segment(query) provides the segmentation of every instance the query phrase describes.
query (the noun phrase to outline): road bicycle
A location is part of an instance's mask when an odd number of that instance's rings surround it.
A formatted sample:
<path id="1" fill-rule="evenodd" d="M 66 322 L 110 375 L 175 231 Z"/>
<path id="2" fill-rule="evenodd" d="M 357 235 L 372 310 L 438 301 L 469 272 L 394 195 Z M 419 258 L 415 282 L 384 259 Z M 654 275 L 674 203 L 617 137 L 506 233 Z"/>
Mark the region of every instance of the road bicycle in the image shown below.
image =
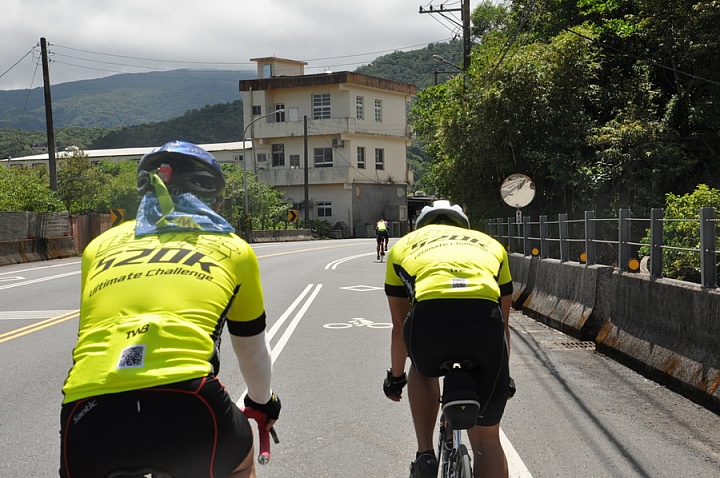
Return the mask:
<path id="1" fill-rule="evenodd" d="M 267 416 L 263 413 L 251 407 L 245 407 L 240 410 L 250 419 L 257 421 L 259 447 L 258 462 L 262 465 L 267 464 L 270 460 L 270 438 L 271 436 L 275 444 L 280 442 L 273 426 L 268 432 L 266 426 L 267 420 Z M 117 470 L 109 474 L 106 478 L 174 478 L 172 474 L 164 470 L 153 467 L 135 467 L 133 468 L 123 469 Z"/>
<path id="2" fill-rule="evenodd" d="M 469 371 L 474 367 L 471 361 L 451 361 L 441 364 L 440 368 L 444 375 L 439 426 L 438 455 L 440 462 L 440 477 L 445 478 L 473 478 L 471 459 L 467 447 L 462 441 L 462 431 L 474 427 L 480 411 L 480 404 L 475 382 Z"/>

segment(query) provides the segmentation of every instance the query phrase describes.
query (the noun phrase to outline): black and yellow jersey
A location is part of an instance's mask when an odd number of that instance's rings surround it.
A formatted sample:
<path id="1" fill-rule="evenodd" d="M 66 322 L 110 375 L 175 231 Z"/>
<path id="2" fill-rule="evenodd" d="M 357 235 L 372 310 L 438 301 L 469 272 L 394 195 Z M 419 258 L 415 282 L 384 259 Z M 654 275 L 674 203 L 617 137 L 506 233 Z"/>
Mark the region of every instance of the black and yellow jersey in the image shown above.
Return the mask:
<path id="1" fill-rule="evenodd" d="M 257 258 L 248 244 L 233 233 L 175 232 L 135 237 L 135 221 L 129 221 L 104 233 L 91 242 L 83 252 L 81 302 L 78 341 L 73 353 L 73 365 L 63 388 L 65 403 L 92 396 L 131 390 L 172 383 L 216 373 L 219 366 L 217 354 L 221 334 L 226 321 L 230 334 L 250 336 L 265 330 L 264 302 Z"/>
<path id="2" fill-rule="evenodd" d="M 499 242 L 482 232 L 441 224 L 436 225 L 430 224 L 406 235 L 393 245 L 389 252 L 385 277 L 385 291 L 388 296 L 401 297 L 408 297 L 414 302 L 435 299 L 461 299 L 476 298 L 498 302 L 501 296 L 512 294 L 512 283 L 507 254 L 504 248 Z"/>

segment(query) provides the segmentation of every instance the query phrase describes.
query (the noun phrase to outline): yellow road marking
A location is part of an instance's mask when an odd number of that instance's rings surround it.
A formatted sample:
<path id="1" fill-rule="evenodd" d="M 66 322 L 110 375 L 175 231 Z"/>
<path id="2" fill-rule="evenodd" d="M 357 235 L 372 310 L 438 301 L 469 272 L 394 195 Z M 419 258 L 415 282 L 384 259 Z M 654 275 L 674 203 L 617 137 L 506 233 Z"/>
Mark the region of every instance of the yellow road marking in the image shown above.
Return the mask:
<path id="1" fill-rule="evenodd" d="M 52 326 L 77 317 L 80 311 L 78 310 L 63 315 L 51 318 L 32 324 L 0 334 L 0 343 L 8 341 Z"/>

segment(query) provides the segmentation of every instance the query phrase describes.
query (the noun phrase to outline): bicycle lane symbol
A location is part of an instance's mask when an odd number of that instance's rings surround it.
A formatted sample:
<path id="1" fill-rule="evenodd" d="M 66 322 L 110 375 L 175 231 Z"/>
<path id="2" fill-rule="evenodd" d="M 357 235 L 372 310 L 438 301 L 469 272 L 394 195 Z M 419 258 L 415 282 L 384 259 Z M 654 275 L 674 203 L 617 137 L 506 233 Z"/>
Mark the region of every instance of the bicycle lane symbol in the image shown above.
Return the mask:
<path id="1" fill-rule="evenodd" d="M 354 318 L 346 322 L 329 323 L 323 325 L 324 328 L 333 329 L 345 329 L 353 327 L 364 327 L 376 329 L 383 329 L 392 327 L 391 323 L 374 322 L 363 318 Z"/>

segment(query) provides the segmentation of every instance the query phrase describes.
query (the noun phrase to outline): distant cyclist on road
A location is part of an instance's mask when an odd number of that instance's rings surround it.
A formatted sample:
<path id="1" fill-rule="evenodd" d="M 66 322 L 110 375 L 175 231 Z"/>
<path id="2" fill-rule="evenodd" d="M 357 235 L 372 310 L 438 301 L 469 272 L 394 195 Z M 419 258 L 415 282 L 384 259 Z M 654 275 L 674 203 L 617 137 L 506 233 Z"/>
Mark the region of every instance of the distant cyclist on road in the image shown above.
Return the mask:
<path id="1" fill-rule="evenodd" d="M 73 364 L 63 388 L 64 397 L 61 414 L 61 478 L 101 478 L 116 470 L 132 467 L 153 466 L 179 476 L 198 478 L 219 477 L 255 477 L 252 433 L 248 421 L 218 379 L 220 339 L 226 324 L 231 342 L 249 391 L 244 402 L 269 416 L 268 429 L 278 417 L 282 405 L 271 389 L 271 358 L 265 333 L 266 320 L 258 262 L 251 248 L 218 213 L 225 196 L 225 179 L 214 157 L 196 145 L 175 140 L 144 156 L 138 164 L 138 191 L 143 195 L 136 219 L 113 228 L 93 240 L 83 252 L 79 336 L 73 352 Z"/>
<path id="2" fill-rule="evenodd" d="M 388 222 L 384 220 L 382 215 L 377 222 L 375 228 L 376 239 L 377 247 L 377 260 L 380 260 L 380 256 L 384 256 L 386 251 L 388 250 L 389 236 L 389 226 Z"/>
<path id="3" fill-rule="evenodd" d="M 449 360 L 473 360 L 478 366 L 472 370 L 480 398 L 481 410 L 476 426 L 467 431 L 474 453 L 474 476 L 487 478 L 508 477 L 508 466 L 500 441 L 500 423 L 508 396 L 509 384 L 509 329 L 507 321 L 511 303 L 512 285 L 507 254 L 502 245 L 487 235 L 470 229 L 469 220 L 460 207 L 442 199 L 423 209 L 416 222 L 416 230 L 404 236 L 390 250 L 386 267 L 385 288 L 393 323 L 391 338 L 391 365 L 383 385 L 386 396 L 395 402 L 401 400 L 404 384 L 408 385 L 408 396 L 418 444 L 416 459 L 411 465 L 411 478 L 435 478 L 438 472 L 438 461 L 434 453 L 433 438 L 438 416 L 440 393 L 438 377 L 440 373 L 439 364 Z M 405 375 L 405 364 L 408 355 L 412 361 L 409 373 Z"/>

